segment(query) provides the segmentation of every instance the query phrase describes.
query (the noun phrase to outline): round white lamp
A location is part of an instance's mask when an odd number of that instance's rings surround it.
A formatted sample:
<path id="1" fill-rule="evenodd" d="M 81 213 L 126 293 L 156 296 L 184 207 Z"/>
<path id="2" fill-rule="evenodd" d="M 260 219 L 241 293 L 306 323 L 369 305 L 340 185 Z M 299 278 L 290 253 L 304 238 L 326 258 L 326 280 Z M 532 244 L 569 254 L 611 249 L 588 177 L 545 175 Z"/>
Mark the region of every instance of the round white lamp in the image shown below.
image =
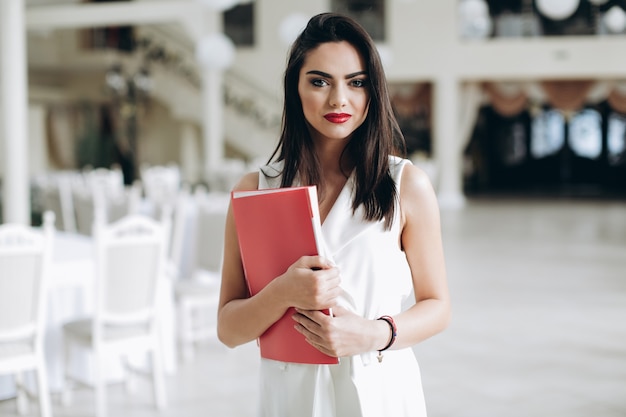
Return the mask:
<path id="1" fill-rule="evenodd" d="M 462 0 L 458 7 L 459 23 L 460 25 L 459 30 L 462 38 L 469 39 L 482 39 L 488 37 L 492 30 L 492 21 L 489 12 L 489 7 L 485 0 Z"/>
<path id="2" fill-rule="evenodd" d="M 575 13 L 579 6 L 581 0 L 536 0 L 536 6 L 540 13 L 551 20 L 562 20 L 566 19 Z"/>
<path id="3" fill-rule="evenodd" d="M 615 5 L 609 9 L 603 17 L 604 23 L 608 30 L 613 33 L 619 33 L 623 32 L 626 27 L 626 12 L 619 6 Z"/>
<path id="4" fill-rule="evenodd" d="M 234 61 L 236 49 L 232 40 L 222 33 L 220 32 L 205 36 L 199 40 L 196 46 L 196 57 L 198 61 L 204 68 L 222 70 L 227 69 Z"/>

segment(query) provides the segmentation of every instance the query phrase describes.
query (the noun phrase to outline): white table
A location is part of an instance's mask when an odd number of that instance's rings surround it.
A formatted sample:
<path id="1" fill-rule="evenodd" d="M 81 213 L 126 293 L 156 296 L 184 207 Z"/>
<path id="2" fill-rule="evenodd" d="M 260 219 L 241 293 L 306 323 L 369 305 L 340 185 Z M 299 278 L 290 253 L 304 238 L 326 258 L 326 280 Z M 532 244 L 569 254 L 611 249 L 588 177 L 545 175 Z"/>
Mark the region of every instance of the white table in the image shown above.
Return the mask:
<path id="1" fill-rule="evenodd" d="M 63 358 L 62 327 L 65 322 L 89 315 L 93 310 L 93 285 L 95 274 L 93 239 L 89 236 L 66 232 L 56 231 L 50 272 L 48 276 L 49 281 L 45 342 L 45 346 L 50 392 L 59 392 L 63 385 Z M 174 373 L 177 367 L 174 317 L 175 311 L 172 295 L 171 281 L 164 275 L 158 302 L 160 318 L 165 373 Z M 85 358 L 79 358 L 72 363 L 73 370 L 86 380 L 90 380 L 90 361 L 85 352 Z M 0 400 L 13 397 L 15 393 L 12 377 L 0 376 Z M 124 375 L 120 365 L 112 362 L 110 379 L 118 380 Z"/>

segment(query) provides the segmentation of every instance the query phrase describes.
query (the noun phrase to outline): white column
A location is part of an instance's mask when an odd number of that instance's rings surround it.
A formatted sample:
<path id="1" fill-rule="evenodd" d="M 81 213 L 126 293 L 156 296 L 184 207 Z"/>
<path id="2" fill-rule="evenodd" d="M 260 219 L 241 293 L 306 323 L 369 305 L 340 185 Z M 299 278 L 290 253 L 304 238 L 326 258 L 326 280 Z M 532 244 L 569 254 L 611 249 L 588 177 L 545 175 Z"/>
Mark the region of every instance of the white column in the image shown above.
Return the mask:
<path id="1" fill-rule="evenodd" d="M 0 132 L 0 141 L 3 145 L 4 164 L 3 193 L 3 210 L 4 222 L 13 222 L 25 224 L 30 224 L 30 194 L 28 172 L 27 94 L 26 42 L 25 37 L 24 0 L 1 0 L 0 5 L 0 50 L 2 67 L 0 71 L 0 77 L 2 97 L 3 102 L 0 108 L 3 113 L 0 118 L 3 122 Z"/>
<path id="2" fill-rule="evenodd" d="M 224 155 L 224 136 L 223 117 L 222 70 L 216 69 L 204 69 L 203 76 L 202 94 L 203 100 L 203 125 L 203 174 L 205 179 L 209 179 L 211 170 L 218 166 L 223 159 Z"/>
<path id="3" fill-rule="evenodd" d="M 194 184 L 199 181 L 201 172 L 200 149 L 200 139 L 197 128 L 189 121 L 182 121 L 180 125 L 180 147 L 181 169 L 182 179 L 186 182 Z"/>
<path id="4" fill-rule="evenodd" d="M 463 170 L 462 172 L 461 138 L 459 134 L 459 101 L 460 97 L 459 90 L 460 86 L 457 78 L 452 76 L 443 76 L 436 79 L 434 86 L 434 129 L 433 142 L 435 158 L 437 163 L 438 181 L 437 190 L 440 207 L 443 209 L 464 207 L 465 202 L 462 180 Z"/>
<path id="5" fill-rule="evenodd" d="M 205 62 L 208 57 L 199 55 L 197 57 L 202 71 L 202 120 L 203 154 L 202 174 L 205 180 L 210 181 L 211 172 L 220 164 L 224 157 L 224 148 L 223 99 L 223 68 L 210 62 Z M 222 32 L 222 11 L 211 7 L 206 7 L 202 13 L 198 13 L 197 20 L 200 36 L 195 42 L 202 42 L 202 38 L 209 37 L 213 34 Z"/>

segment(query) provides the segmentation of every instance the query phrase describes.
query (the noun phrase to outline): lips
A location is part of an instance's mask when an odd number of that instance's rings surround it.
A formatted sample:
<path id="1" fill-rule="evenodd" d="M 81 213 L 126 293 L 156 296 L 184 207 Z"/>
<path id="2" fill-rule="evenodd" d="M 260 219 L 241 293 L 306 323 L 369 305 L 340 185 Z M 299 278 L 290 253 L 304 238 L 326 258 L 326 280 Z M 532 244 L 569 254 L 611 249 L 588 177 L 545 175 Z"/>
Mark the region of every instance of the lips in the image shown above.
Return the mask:
<path id="1" fill-rule="evenodd" d="M 343 123 L 350 119 L 351 115 L 346 113 L 329 113 L 325 115 L 324 116 L 325 119 L 332 123 Z"/>

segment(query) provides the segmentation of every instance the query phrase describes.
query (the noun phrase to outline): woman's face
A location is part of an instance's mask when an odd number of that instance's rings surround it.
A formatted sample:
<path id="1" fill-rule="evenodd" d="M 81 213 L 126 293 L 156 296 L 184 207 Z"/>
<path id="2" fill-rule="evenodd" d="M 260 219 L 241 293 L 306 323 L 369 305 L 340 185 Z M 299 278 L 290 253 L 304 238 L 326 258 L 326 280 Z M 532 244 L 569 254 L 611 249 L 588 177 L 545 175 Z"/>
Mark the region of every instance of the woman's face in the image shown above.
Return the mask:
<path id="1" fill-rule="evenodd" d="M 311 128 L 311 133 L 314 140 L 340 140 L 348 138 L 364 121 L 367 115 L 369 102 L 369 82 L 363 58 L 355 48 L 347 41 L 324 43 L 308 52 L 299 74 L 298 90 L 305 118 Z"/>

